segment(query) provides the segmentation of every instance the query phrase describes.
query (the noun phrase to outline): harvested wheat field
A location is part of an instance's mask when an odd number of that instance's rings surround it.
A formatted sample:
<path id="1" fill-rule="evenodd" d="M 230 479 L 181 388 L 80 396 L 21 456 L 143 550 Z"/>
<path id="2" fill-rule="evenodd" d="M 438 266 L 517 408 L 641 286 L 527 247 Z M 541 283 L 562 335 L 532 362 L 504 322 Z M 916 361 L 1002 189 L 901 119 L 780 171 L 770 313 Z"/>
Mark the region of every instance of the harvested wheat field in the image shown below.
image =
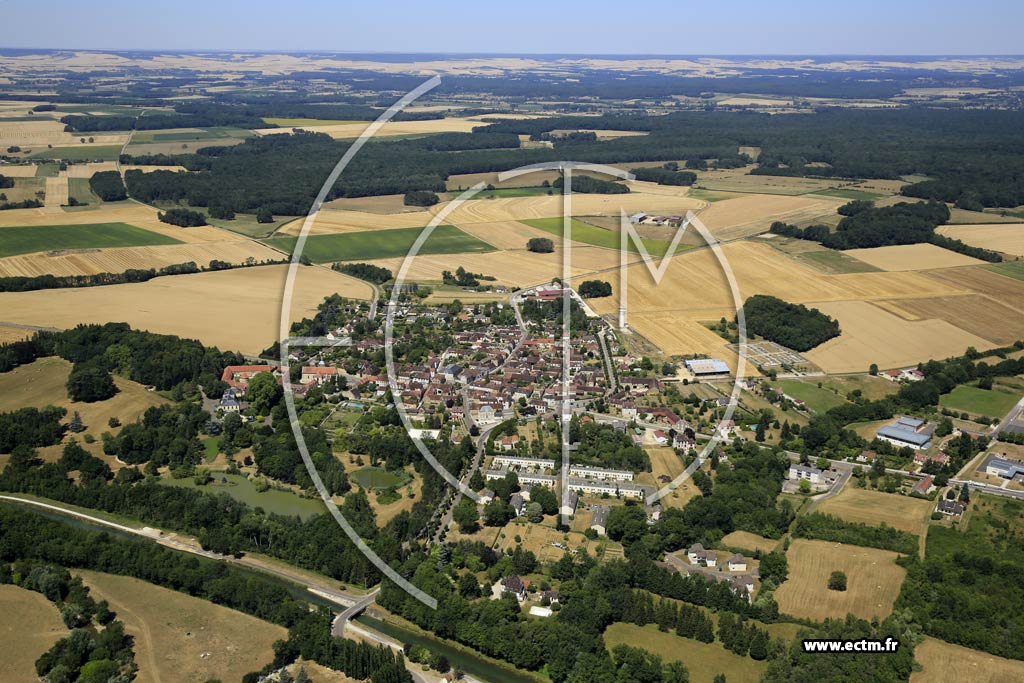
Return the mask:
<path id="1" fill-rule="evenodd" d="M 139 668 L 136 680 L 140 683 L 157 683 L 173 681 L 204 681 L 212 678 L 235 680 L 273 660 L 273 642 L 286 637 L 287 629 L 234 610 L 133 578 L 77 569 L 96 600 L 106 599 L 134 640 L 135 660 Z"/>
<path id="2" fill-rule="evenodd" d="M 66 173 L 69 178 L 91 178 L 96 172 L 117 170 L 117 164 L 113 161 L 107 161 L 105 162 L 99 162 L 76 164 L 69 164 Z M 165 167 L 147 167 L 137 167 L 142 169 L 161 168 Z M 137 168 L 125 166 L 126 169 Z"/>
<path id="3" fill-rule="evenodd" d="M 387 214 L 379 214 L 366 211 L 342 210 L 326 205 L 317 213 L 309 233 L 310 235 L 361 232 L 369 230 L 420 227 L 427 226 L 434 214 L 430 211 L 421 211 Z M 276 234 L 279 236 L 300 234 L 305 222 L 304 217 L 284 225 Z"/>
<path id="4" fill-rule="evenodd" d="M 23 178 L 36 177 L 37 169 L 37 165 L 4 165 L 0 167 L 0 175 L 13 178 Z"/>
<path id="5" fill-rule="evenodd" d="M 933 505 L 930 501 L 901 495 L 885 493 L 847 486 L 839 495 L 825 500 L 817 506 L 816 511 L 835 516 L 847 521 L 877 526 L 883 523 L 897 529 L 915 534 L 920 534 L 930 515 Z"/>
<path id="6" fill-rule="evenodd" d="M 41 119 L 32 121 L 9 121 L 0 126 L 0 143 L 5 148 L 12 145 L 27 147 L 41 147 L 49 144 L 54 146 L 81 145 L 84 149 L 90 145 L 100 145 L 123 144 L 127 139 L 128 133 L 89 133 L 81 134 L 64 132 L 65 124 L 53 119 Z M 83 136 L 85 140 L 93 139 L 91 143 L 81 143 Z"/>
<path id="7" fill-rule="evenodd" d="M 928 637 L 915 647 L 914 657 L 923 667 L 910 675 L 910 683 L 945 683 L 949 681 L 969 681 L 973 683 L 1013 683 L 1024 680 L 1024 661 L 1006 659 Z"/>
<path id="8" fill-rule="evenodd" d="M 926 270 L 984 264 L 983 261 L 942 248 L 934 244 L 919 244 L 890 246 L 865 249 L 853 249 L 842 252 L 847 255 L 869 264 L 883 271 L 903 271 Z"/>
<path id="9" fill-rule="evenodd" d="M 215 259 L 239 265 L 251 257 L 257 261 L 282 259 L 285 255 L 258 242 L 241 239 L 235 239 L 230 241 L 158 246 L 76 250 L 50 253 L 40 252 L 0 258 L 0 277 L 51 275 L 87 275 L 101 273 L 120 273 L 129 269 L 157 269 L 167 266 L 192 261 L 203 268 Z"/>
<path id="10" fill-rule="evenodd" d="M 1024 337 L 1024 304 L 1012 301 L 1004 303 L 980 294 L 968 294 L 960 296 L 893 300 L 876 303 L 889 311 L 907 320 L 931 319 L 941 319 L 967 332 L 986 339 L 996 344 L 1010 344 Z"/>
<path id="11" fill-rule="evenodd" d="M 781 220 L 790 223 L 806 220 L 826 214 L 831 214 L 844 201 L 825 197 L 806 197 L 764 194 L 755 194 L 711 203 L 708 207 L 699 214 L 699 219 L 718 240 L 731 240 L 767 231 L 772 222 Z"/>
<path id="12" fill-rule="evenodd" d="M 206 344 L 255 355 L 280 338 L 279 316 L 287 266 L 276 265 L 158 278 L 144 283 L 66 290 L 50 290 L 0 294 L 0 306 L 6 321 L 68 328 L 81 323 L 125 321 L 140 329 L 198 339 Z M 369 284 L 324 268 L 301 267 L 291 310 L 293 321 L 312 315 L 325 296 L 336 293 L 346 297 L 368 299 L 373 293 Z"/>
<path id="13" fill-rule="evenodd" d="M 866 301 L 815 302 L 812 306 L 839 320 L 842 331 L 840 336 L 832 339 L 804 354 L 811 361 L 829 373 L 854 372 L 866 371 L 873 362 L 883 369 L 911 366 L 928 359 L 939 359 L 963 354 L 969 346 L 982 350 L 994 347 L 992 342 L 963 330 L 943 320 L 906 321 Z"/>
<path id="14" fill-rule="evenodd" d="M 351 198 L 339 198 L 324 204 L 321 208 L 328 210 L 337 210 L 358 211 L 379 214 L 414 213 L 425 213 L 427 208 L 404 205 L 404 194 L 393 194 Z"/>
<path id="15" fill-rule="evenodd" d="M 467 118 L 452 117 L 440 119 L 432 119 L 416 121 L 391 121 L 383 125 L 373 137 L 384 137 L 400 135 L 422 135 L 446 132 L 472 132 L 472 128 L 487 124 Z M 361 122 L 324 125 L 256 129 L 256 133 L 263 135 L 290 133 L 298 129 L 308 130 L 327 134 L 336 139 L 359 137 L 371 123 L 370 121 Z"/>
<path id="16" fill-rule="evenodd" d="M 697 183 L 700 187 L 712 190 L 777 195 L 789 195 L 794 196 L 828 189 L 836 185 L 836 181 L 796 177 L 760 175 L 746 175 L 744 169 L 728 169 L 720 171 L 699 172 Z"/>
<path id="17" fill-rule="evenodd" d="M 0 660 L 0 681 L 34 681 L 38 679 L 35 668 L 35 660 L 70 632 L 64 625 L 57 607 L 40 593 L 12 585 L 0 585 L 0 650 L 5 654 Z"/>
<path id="18" fill-rule="evenodd" d="M 465 202 L 453 211 L 446 220 L 457 223 L 468 223 L 491 222 L 563 216 L 563 195 L 540 195 L 527 197 L 508 197 Z M 620 215 L 620 211 L 684 215 L 689 210 L 695 210 L 703 206 L 703 202 L 685 196 L 659 195 L 632 192 L 618 195 L 577 194 L 571 196 L 571 215 Z M 445 206 L 440 204 L 432 209 L 440 210 Z"/>
<path id="19" fill-rule="evenodd" d="M 779 542 L 776 540 L 767 538 L 745 531 L 734 531 L 722 538 L 723 546 L 739 548 L 751 552 L 759 551 L 763 553 L 772 552 Z"/>
<path id="20" fill-rule="evenodd" d="M 956 239 L 973 246 L 1020 256 L 1024 256 L 1024 223 L 1007 223 L 1003 224 L 991 224 L 942 226 L 936 230 L 939 234 Z"/>
<path id="21" fill-rule="evenodd" d="M 828 617 L 843 618 L 849 612 L 862 619 L 885 618 L 890 614 L 906 573 L 904 569 L 894 563 L 899 554 L 894 552 L 816 540 L 794 539 L 786 553 L 789 565 L 789 577 L 774 594 L 781 612 L 803 618 L 821 621 Z M 842 571 L 848 577 L 847 591 L 834 591 L 827 588 L 828 578 L 833 571 Z"/>
<path id="22" fill-rule="evenodd" d="M 0 344 L 23 340 L 34 334 L 33 330 L 22 328 L 8 326 L 0 324 Z"/>
<path id="23" fill-rule="evenodd" d="M 1004 303 L 1012 307 L 1018 307 L 1024 299 L 1024 281 L 1019 280 L 993 272 L 986 267 L 972 267 L 948 270 L 934 271 L 927 274 L 930 279 L 964 289 L 970 292 L 979 293 Z"/>
<path id="24" fill-rule="evenodd" d="M 51 357 L 38 360 L 30 364 L 17 367 L 9 373 L 0 374 L 0 412 L 12 411 L 22 407 L 42 407 L 53 405 L 65 408 L 68 412 L 66 420 L 76 411 L 80 414 L 86 430 L 76 437 L 81 445 L 93 454 L 104 459 L 116 470 L 118 465 L 113 457 L 103 456 L 101 436 L 106 430 L 116 434 L 117 429 L 109 427 L 108 422 L 111 417 L 117 417 L 123 425 L 136 421 L 150 407 L 168 403 L 163 397 L 141 385 L 115 375 L 115 383 L 119 392 L 109 399 L 92 403 L 72 402 L 67 395 L 66 382 L 73 364 L 61 358 Z M 58 445 L 39 450 L 44 459 L 56 459 L 64 446 Z M 92 444 L 84 443 L 83 439 L 87 435 L 95 437 L 96 441 Z"/>

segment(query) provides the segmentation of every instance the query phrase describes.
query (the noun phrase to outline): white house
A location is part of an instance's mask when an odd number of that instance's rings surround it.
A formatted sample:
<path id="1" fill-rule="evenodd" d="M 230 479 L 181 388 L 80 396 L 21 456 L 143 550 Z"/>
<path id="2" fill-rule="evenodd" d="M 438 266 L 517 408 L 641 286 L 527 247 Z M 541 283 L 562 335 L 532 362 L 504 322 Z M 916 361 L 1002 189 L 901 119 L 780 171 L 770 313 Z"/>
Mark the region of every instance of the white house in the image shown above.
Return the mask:
<path id="1" fill-rule="evenodd" d="M 738 553 L 734 553 L 728 560 L 727 566 L 729 571 L 747 571 L 747 563 L 746 558 Z"/>

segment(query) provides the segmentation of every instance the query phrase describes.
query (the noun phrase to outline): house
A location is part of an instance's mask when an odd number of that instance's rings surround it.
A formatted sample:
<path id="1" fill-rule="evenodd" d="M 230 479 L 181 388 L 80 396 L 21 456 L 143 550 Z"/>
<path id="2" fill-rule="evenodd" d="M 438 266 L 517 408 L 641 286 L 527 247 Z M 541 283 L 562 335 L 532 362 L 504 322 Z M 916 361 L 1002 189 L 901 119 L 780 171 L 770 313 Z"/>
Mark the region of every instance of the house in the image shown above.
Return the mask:
<path id="1" fill-rule="evenodd" d="M 754 582 L 751 576 L 747 575 L 731 577 L 729 581 L 731 590 L 737 595 L 745 598 L 748 602 L 751 600 L 754 590 Z"/>
<path id="2" fill-rule="evenodd" d="M 307 366 L 302 368 L 300 383 L 304 385 L 312 384 L 321 385 L 329 379 L 336 377 L 338 374 L 338 369 L 334 367 Z"/>
<path id="3" fill-rule="evenodd" d="M 688 561 L 692 564 L 701 564 L 706 561 L 707 553 L 702 544 L 696 543 L 691 545 L 687 552 Z"/>
<path id="4" fill-rule="evenodd" d="M 517 517 L 523 514 L 525 505 L 525 501 L 522 495 L 517 492 L 510 497 L 509 504 L 513 509 Z"/>
<path id="5" fill-rule="evenodd" d="M 796 464 L 790 466 L 788 478 L 791 480 L 806 480 L 813 484 L 823 483 L 823 471 L 817 468 Z"/>
<path id="6" fill-rule="evenodd" d="M 708 567 L 716 567 L 717 563 L 717 553 L 713 551 L 706 551 L 705 556 L 705 565 Z"/>
<path id="7" fill-rule="evenodd" d="M 857 462 L 865 463 L 872 462 L 877 458 L 878 458 L 878 454 L 873 451 L 864 450 L 855 458 Z"/>
<path id="8" fill-rule="evenodd" d="M 237 397 L 238 391 L 232 387 L 230 387 L 223 393 L 218 407 L 226 413 L 236 413 L 240 411 L 240 403 Z"/>
<path id="9" fill-rule="evenodd" d="M 589 528 L 595 530 L 599 536 L 606 536 L 606 528 L 608 515 L 610 511 L 610 506 L 596 505 L 592 507 L 592 520 Z"/>
<path id="10" fill-rule="evenodd" d="M 669 443 L 669 437 L 664 431 L 660 430 L 654 430 L 653 437 L 656 444 L 663 445 Z"/>
<path id="11" fill-rule="evenodd" d="M 915 483 L 911 490 L 911 494 L 917 494 L 923 496 L 928 496 L 926 495 L 935 489 L 934 483 L 934 478 L 930 476 L 926 476 Z"/>
<path id="12" fill-rule="evenodd" d="M 936 510 L 941 513 L 947 515 L 957 517 L 961 516 L 963 513 L 965 508 L 961 503 L 951 500 L 944 499 L 939 501 Z"/>
<path id="13" fill-rule="evenodd" d="M 527 599 L 527 589 L 529 585 L 529 581 L 522 579 L 516 575 L 511 575 L 502 579 L 500 583 L 500 589 L 501 595 L 510 594 L 514 595 L 520 603 Z"/>
<path id="14" fill-rule="evenodd" d="M 559 603 L 559 592 L 552 590 L 548 590 L 541 593 L 541 600 L 547 600 L 549 604 L 555 604 Z"/>
<path id="15" fill-rule="evenodd" d="M 241 365 L 239 366 L 229 366 L 225 367 L 222 373 L 221 380 L 225 382 L 230 386 L 244 393 L 250 379 L 257 374 L 264 372 L 274 373 L 279 382 L 281 380 L 276 367 L 269 365 Z"/>
<path id="16" fill-rule="evenodd" d="M 482 505 L 486 505 L 494 500 L 495 494 L 493 490 L 489 488 L 485 488 L 479 492 L 478 497 L 478 503 Z"/>
<path id="17" fill-rule="evenodd" d="M 727 564 L 728 570 L 732 572 L 739 571 L 747 571 L 747 562 L 744 556 L 738 553 L 735 553 L 729 557 Z"/>
<path id="18" fill-rule="evenodd" d="M 571 516 L 574 515 L 579 499 L 579 494 L 575 491 L 569 491 L 567 495 L 563 498 L 560 508 L 560 514 L 567 516 Z"/>
<path id="19" fill-rule="evenodd" d="M 944 465 L 948 463 L 949 457 L 944 453 L 933 454 L 931 455 L 921 452 L 914 455 L 914 462 L 921 467 L 929 462 L 934 462 L 940 465 Z"/>
<path id="20" fill-rule="evenodd" d="M 520 441 L 519 435 L 503 436 L 500 442 L 500 448 L 504 451 L 508 451 L 514 449 L 518 445 Z"/>

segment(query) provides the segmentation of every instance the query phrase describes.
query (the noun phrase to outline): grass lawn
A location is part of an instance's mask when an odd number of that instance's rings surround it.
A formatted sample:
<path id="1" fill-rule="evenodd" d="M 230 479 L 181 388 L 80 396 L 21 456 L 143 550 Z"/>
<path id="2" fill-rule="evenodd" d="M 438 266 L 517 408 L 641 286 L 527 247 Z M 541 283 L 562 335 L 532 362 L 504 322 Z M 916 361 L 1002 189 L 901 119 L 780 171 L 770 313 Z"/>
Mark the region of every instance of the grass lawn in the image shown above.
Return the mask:
<path id="1" fill-rule="evenodd" d="M 365 467 L 365 468 L 352 472 L 349 476 L 352 481 L 365 489 L 385 489 L 397 487 L 402 485 L 409 481 L 409 477 L 403 472 L 390 472 L 382 468 L 376 467 Z"/>
<path id="2" fill-rule="evenodd" d="M 334 261 L 365 260 L 406 256 L 423 230 L 419 227 L 383 230 L 373 230 L 361 232 L 312 236 L 307 239 L 303 255 L 318 263 Z M 492 246 L 451 225 L 438 225 L 420 250 L 419 254 L 439 254 L 480 253 L 494 251 Z M 297 237 L 282 237 L 266 240 L 267 244 L 290 253 L 294 247 Z"/>
<path id="3" fill-rule="evenodd" d="M 823 267 L 826 271 L 841 274 L 849 273 L 880 272 L 878 268 L 839 251 L 828 250 L 810 251 L 801 253 L 799 257 L 810 262 L 814 265 Z"/>
<path id="4" fill-rule="evenodd" d="M 210 462 L 214 460 L 218 454 L 221 441 L 223 437 L 221 434 L 207 439 L 202 442 L 204 447 L 204 458 L 206 462 Z"/>
<path id="5" fill-rule="evenodd" d="M 269 513 L 291 516 L 298 516 L 305 520 L 325 511 L 323 503 L 318 499 L 304 498 L 290 491 L 272 489 L 262 492 L 257 491 L 253 482 L 241 475 L 226 474 L 222 472 L 211 472 L 215 482 L 197 488 L 193 478 L 173 479 L 169 477 L 161 477 L 157 480 L 160 484 L 177 487 L 198 489 L 211 494 L 225 493 L 236 499 L 253 507 L 261 507 Z M 226 483 L 221 483 L 222 478 L 226 479 Z"/>
<path id="6" fill-rule="evenodd" d="M 985 266 L 987 269 L 1002 275 L 1019 280 L 1024 280 L 1024 261 L 1008 261 L 1006 262 Z"/>
<path id="7" fill-rule="evenodd" d="M 77 161 L 94 160 L 112 161 L 117 159 L 122 149 L 122 145 L 82 145 L 80 146 L 54 147 L 42 150 L 32 155 L 32 158 L 41 159 L 61 159 Z"/>
<path id="8" fill-rule="evenodd" d="M 2 257 L 35 252 L 68 249 L 103 248 L 181 244 L 179 240 L 123 223 L 117 222 L 75 225 L 13 227 L 0 229 L 0 253 Z"/>
<path id="9" fill-rule="evenodd" d="M 661 657 L 663 662 L 680 661 L 689 669 L 691 683 L 712 683 L 716 675 L 723 673 L 728 681 L 758 681 L 767 667 L 767 662 L 758 662 L 748 657 L 741 657 L 725 649 L 720 642 L 706 643 L 659 631 L 656 625 L 639 626 L 625 623 L 612 623 L 604 633 L 605 643 L 609 650 L 621 644 L 638 647 Z"/>
<path id="10" fill-rule="evenodd" d="M 791 379 L 777 381 L 778 386 L 788 395 L 805 402 L 807 406 L 816 412 L 824 412 L 832 408 L 846 403 L 846 399 L 824 387 L 818 387 L 816 382 Z"/>
<path id="11" fill-rule="evenodd" d="M 993 390 L 987 390 L 967 385 L 959 385 L 951 392 L 940 397 L 940 406 L 950 409 L 999 418 L 1006 414 L 1021 398 L 1021 393 L 1015 393 Z"/>
<path id="12" fill-rule="evenodd" d="M 621 242 L 620 233 L 595 226 L 572 217 L 571 222 L 571 237 L 572 241 L 618 250 Z M 553 218 L 531 219 L 519 221 L 525 224 L 560 237 L 563 235 L 563 220 L 560 216 Z M 670 243 L 666 241 L 643 238 L 644 246 L 652 256 L 661 256 L 665 254 Z M 629 251 L 639 253 L 632 240 L 627 241 Z M 677 248 L 677 253 L 693 247 L 680 243 Z"/>
<path id="13" fill-rule="evenodd" d="M 837 189 L 833 188 L 814 192 L 812 194 L 854 200 L 873 200 L 885 196 L 881 194 L 853 189 Z"/>

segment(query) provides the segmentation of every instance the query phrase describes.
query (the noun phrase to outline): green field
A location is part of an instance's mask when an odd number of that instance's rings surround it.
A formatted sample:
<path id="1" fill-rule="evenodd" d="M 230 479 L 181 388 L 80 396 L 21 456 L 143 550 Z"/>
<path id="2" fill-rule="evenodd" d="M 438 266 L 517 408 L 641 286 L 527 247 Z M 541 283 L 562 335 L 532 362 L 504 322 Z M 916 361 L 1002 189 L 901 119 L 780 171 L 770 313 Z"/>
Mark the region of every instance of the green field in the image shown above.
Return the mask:
<path id="1" fill-rule="evenodd" d="M 848 273 L 880 272 L 880 269 L 839 251 L 829 250 L 809 251 L 800 253 L 799 258 L 810 261 L 815 265 L 821 266 L 827 272 L 843 274 Z"/>
<path id="2" fill-rule="evenodd" d="M 490 190 L 482 190 L 478 193 L 469 198 L 471 199 L 483 199 L 500 198 L 519 197 L 544 196 L 556 192 L 550 187 L 536 187 L 501 188 Z M 448 192 L 450 198 L 454 199 L 458 197 L 461 192 L 453 191 Z"/>
<path id="3" fill-rule="evenodd" d="M 328 235 L 315 235 L 307 239 L 302 255 L 317 263 L 336 261 L 365 260 L 399 257 L 407 255 L 424 228 L 415 227 Z M 427 254 L 483 253 L 495 250 L 492 246 L 450 225 L 438 225 L 418 253 Z M 292 253 L 297 237 L 282 237 L 266 240 L 267 245 Z"/>
<path id="4" fill-rule="evenodd" d="M 384 469 L 377 467 L 366 467 L 349 474 L 350 480 L 365 489 L 388 489 L 397 487 L 409 481 L 410 477 L 405 472 L 390 472 Z"/>
<path id="5" fill-rule="evenodd" d="M 804 401 L 809 408 L 819 413 L 824 412 L 832 408 L 846 403 L 846 399 L 824 387 L 818 387 L 816 382 L 788 379 L 778 381 L 777 385 L 789 396 Z"/>
<path id="6" fill-rule="evenodd" d="M 35 176 L 38 177 L 57 177 L 59 174 L 60 168 L 59 164 L 53 163 L 45 163 L 37 165 Z"/>
<path id="7" fill-rule="evenodd" d="M 132 144 L 141 144 L 159 142 L 181 142 L 219 139 L 252 137 L 253 133 L 245 129 L 225 127 L 215 127 L 205 129 L 168 131 L 164 132 L 154 131 L 148 131 L 136 132 L 132 137 Z"/>
<path id="8" fill-rule="evenodd" d="M 88 178 L 68 178 L 69 196 L 74 198 L 84 204 L 99 204 L 101 201 L 98 196 L 92 193 Z"/>
<path id="9" fill-rule="evenodd" d="M 0 229 L 0 257 L 44 251 L 69 249 L 104 248 L 180 244 L 180 240 L 122 223 L 95 223 L 97 224 L 14 227 Z"/>
<path id="10" fill-rule="evenodd" d="M 224 493 L 239 501 L 254 507 L 261 507 L 269 513 L 291 516 L 298 516 L 304 520 L 323 513 L 325 509 L 323 503 L 318 499 L 304 498 L 290 491 L 272 489 L 262 492 L 257 491 L 252 481 L 241 475 L 224 474 L 223 472 L 212 472 L 214 482 L 203 486 L 196 486 L 193 478 L 174 479 L 167 477 L 161 477 L 157 480 L 160 484 L 184 488 L 191 488 L 214 494 Z M 220 483 L 223 478 L 227 483 Z"/>
<path id="11" fill-rule="evenodd" d="M 886 195 L 854 189 L 836 189 L 835 188 L 812 192 L 812 194 L 853 200 L 875 200 Z"/>
<path id="12" fill-rule="evenodd" d="M 992 417 L 1001 418 L 1020 400 L 1022 394 L 993 390 L 987 390 L 967 385 L 958 385 L 949 394 L 943 395 L 940 399 L 940 406 L 954 410 Z"/>
<path id="13" fill-rule="evenodd" d="M 95 160 L 112 161 L 117 159 L 122 149 L 122 145 L 83 145 L 81 146 L 55 147 L 48 149 L 44 149 L 32 154 L 32 158 L 41 159 L 61 159 L 77 161 L 86 161 Z"/>
<path id="14" fill-rule="evenodd" d="M 575 218 L 571 218 L 571 237 L 572 241 L 618 250 L 621 242 L 620 233 L 595 226 Z M 559 237 L 563 236 L 563 220 L 560 216 L 556 218 L 528 219 L 519 221 L 529 226 L 543 230 Z M 649 254 L 653 256 L 662 256 L 667 252 L 670 242 L 666 241 L 643 238 L 643 243 Z M 680 243 L 677 248 L 677 253 L 692 248 L 692 245 L 685 245 Z M 639 253 L 636 247 L 630 239 L 627 244 L 630 252 Z"/>
<path id="15" fill-rule="evenodd" d="M 621 644 L 638 647 L 661 657 L 663 662 L 680 661 L 689 669 L 691 683 L 712 683 L 716 675 L 725 674 L 726 680 L 739 682 L 758 681 L 767 667 L 767 661 L 759 662 L 747 657 L 741 657 L 725 649 L 720 642 L 706 643 L 659 631 L 656 625 L 640 627 L 633 624 L 613 623 L 604 633 L 605 644 L 609 650 Z"/>
<path id="16" fill-rule="evenodd" d="M 269 126 L 292 127 L 306 127 L 335 125 L 354 124 L 361 123 L 369 125 L 370 121 L 358 120 L 313 119 L 309 118 L 290 118 L 264 117 L 263 120 Z"/>
<path id="17" fill-rule="evenodd" d="M 1020 280 L 1024 280 L 1024 261 L 1008 261 L 1006 262 L 986 266 L 987 269 L 1005 276 Z"/>

